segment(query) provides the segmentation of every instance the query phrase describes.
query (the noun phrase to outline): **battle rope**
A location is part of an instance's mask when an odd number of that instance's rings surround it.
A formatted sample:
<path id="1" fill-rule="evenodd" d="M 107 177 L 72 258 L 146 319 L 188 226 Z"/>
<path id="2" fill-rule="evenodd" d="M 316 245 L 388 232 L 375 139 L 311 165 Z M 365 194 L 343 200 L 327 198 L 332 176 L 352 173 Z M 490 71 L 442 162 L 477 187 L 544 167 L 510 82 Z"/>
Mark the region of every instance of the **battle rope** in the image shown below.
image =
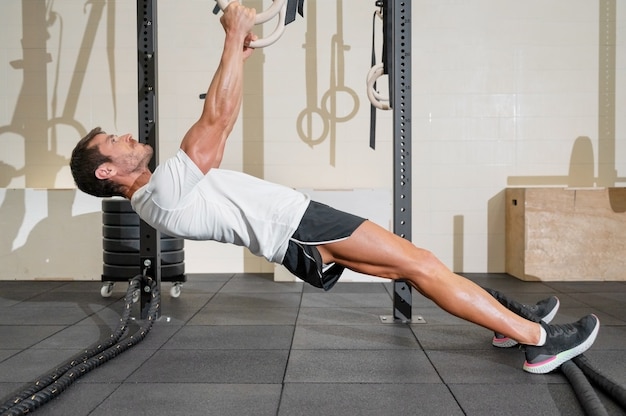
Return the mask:
<path id="1" fill-rule="evenodd" d="M 591 416 L 607 414 L 603 404 L 593 389 L 591 382 L 601 388 L 605 393 L 626 411 L 626 388 L 614 381 L 591 365 L 588 359 L 583 355 L 579 355 L 561 366 L 562 371 L 570 383 L 581 405 L 587 414 Z M 498 291 L 485 287 L 482 288 L 496 299 L 508 309 L 525 318 L 534 322 L 540 322 L 541 319 L 532 311 L 520 303 L 508 298 Z"/>
<path id="2" fill-rule="evenodd" d="M 145 338 L 157 317 L 160 305 L 160 294 L 157 283 L 152 280 L 148 283 L 151 294 L 147 317 L 136 333 L 123 340 L 119 341 L 128 331 L 128 325 L 132 304 L 134 303 L 135 293 L 141 285 L 142 275 L 139 275 L 132 279 L 124 299 L 125 303 L 125 308 L 117 328 L 107 342 L 92 346 L 79 356 L 68 361 L 52 372 L 42 377 L 24 390 L 5 402 L 0 409 L 0 416 L 16 416 L 26 414 L 40 407 L 66 390 L 74 381 L 135 345 Z"/>
<path id="3" fill-rule="evenodd" d="M 590 380 L 590 381 L 601 389 L 626 411 L 626 388 L 620 385 L 609 377 L 601 372 L 596 368 L 592 366 L 590 361 L 583 355 L 579 355 L 573 359 L 574 362 Z"/>
<path id="4" fill-rule="evenodd" d="M 608 416 L 608 413 L 588 380 L 580 369 L 576 365 L 573 361 L 569 360 L 561 365 L 561 370 L 569 381 L 569 382 L 577 397 L 579 402 L 587 415 L 592 416 Z"/>

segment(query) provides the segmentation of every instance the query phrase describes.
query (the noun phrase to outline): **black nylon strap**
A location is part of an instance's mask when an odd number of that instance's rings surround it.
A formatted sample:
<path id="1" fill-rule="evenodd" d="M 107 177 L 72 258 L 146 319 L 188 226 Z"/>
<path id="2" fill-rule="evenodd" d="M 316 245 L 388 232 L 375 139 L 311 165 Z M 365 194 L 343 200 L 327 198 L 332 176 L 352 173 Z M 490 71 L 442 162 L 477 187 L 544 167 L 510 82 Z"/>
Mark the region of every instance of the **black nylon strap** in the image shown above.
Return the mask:
<path id="1" fill-rule="evenodd" d="M 303 16 L 303 10 L 304 0 L 287 0 L 287 6 L 285 20 L 285 25 L 286 25 L 294 21 L 296 17 L 296 12 L 302 16 Z"/>
<path id="2" fill-rule="evenodd" d="M 376 121 L 376 107 L 372 104 L 370 104 L 370 137 L 369 144 L 370 148 L 375 150 Z M 375 24 L 377 15 L 375 11 L 373 15 L 372 43 L 371 66 L 372 67 L 376 64 L 375 41 Z M 373 88 L 376 89 L 376 83 L 374 83 Z"/>
<path id="3" fill-rule="evenodd" d="M 388 75 L 389 93 L 389 104 L 393 103 L 394 86 L 393 67 L 394 64 L 393 59 L 393 38 L 394 34 L 393 25 L 393 20 L 390 2 L 395 0 L 383 0 L 383 45 L 382 52 L 383 74 Z"/>

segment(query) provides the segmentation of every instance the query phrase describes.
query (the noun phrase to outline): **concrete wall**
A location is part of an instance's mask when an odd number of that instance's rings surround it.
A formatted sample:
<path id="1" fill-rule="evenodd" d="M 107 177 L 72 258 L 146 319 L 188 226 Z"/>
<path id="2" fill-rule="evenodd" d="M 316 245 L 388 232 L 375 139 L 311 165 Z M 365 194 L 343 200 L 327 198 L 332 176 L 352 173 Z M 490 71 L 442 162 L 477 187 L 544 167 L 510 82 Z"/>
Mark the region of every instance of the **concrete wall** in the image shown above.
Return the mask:
<path id="1" fill-rule="evenodd" d="M 620 186 L 626 175 L 626 120 L 615 116 L 626 111 L 626 15 L 623 4 L 614 0 L 503 1 L 499 0 L 412 0 L 413 242 L 434 251 L 451 269 L 468 272 L 505 271 L 505 187 Z M 7 189 L 0 194 L 2 257 L 10 265 L 36 228 L 23 222 L 31 203 L 12 190 L 73 188 L 66 160 L 78 138 L 97 124 L 109 131 L 137 133 L 136 82 L 136 17 L 134 1 L 34 0 L 3 0 L 0 4 L 0 187 Z M 305 1 L 305 18 L 298 18 L 275 45 L 257 52 L 247 65 L 244 109 L 230 140 L 223 165 L 297 188 L 336 189 L 392 189 L 391 113 L 378 112 L 377 150 L 368 148 L 369 108 L 364 81 L 370 66 L 373 0 Z M 158 1 L 160 160 L 173 155 L 186 129 L 198 117 L 202 103 L 197 96 L 206 90 L 219 58 L 223 35 L 218 17 L 210 13 L 215 3 L 207 0 Z M 239 248 L 213 243 L 187 243 L 186 250 L 188 272 L 273 271 L 273 266 Z M 45 233 L 60 246 L 95 245 L 100 241 L 100 216 L 74 213 Z M 338 93 L 337 118 L 358 107 L 354 115 L 337 123 L 322 138 L 322 120 L 314 120 L 312 131 L 298 125 L 299 115 L 321 103 L 325 92 L 337 90 L 331 84 L 332 74 L 344 74 L 343 83 L 354 95 Z M 332 68 L 333 36 L 340 30 L 345 48 L 341 50 L 344 65 L 339 72 Z M 93 273 L 66 270 L 68 278 L 99 278 L 100 259 L 93 256 Z M 48 208 L 43 217 L 55 216 L 53 193 L 43 192 Z M 244 1 L 247 5 L 265 8 L 269 1 Z M 70 249 L 63 251 L 67 264 L 77 260 Z M 64 230 L 75 222 L 80 230 L 76 235 Z M 3 278 L 21 278 L 18 271 Z M 258 30 L 272 30 L 273 22 Z M 5 208 L 9 202 L 23 208 Z M 80 215 L 89 216 L 89 226 Z"/>

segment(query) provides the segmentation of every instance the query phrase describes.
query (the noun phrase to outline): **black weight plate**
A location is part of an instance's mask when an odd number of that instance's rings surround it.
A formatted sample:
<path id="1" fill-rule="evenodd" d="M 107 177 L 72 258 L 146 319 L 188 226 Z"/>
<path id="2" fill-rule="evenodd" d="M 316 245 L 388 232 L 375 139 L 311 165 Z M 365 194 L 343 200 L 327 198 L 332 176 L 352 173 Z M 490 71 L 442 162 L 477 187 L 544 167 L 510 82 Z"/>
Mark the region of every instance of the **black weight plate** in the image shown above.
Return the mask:
<path id="1" fill-rule="evenodd" d="M 127 280 L 141 273 L 139 266 L 121 266 L 104 264 L 103 266 L 102 281 L 119 280 Z M 179 276 L 184 274 L 184 263 L 177 263 L 179 264 L 167 265 L 162 265 L 161 270 L 162 281 L 173 276 Z"/>
<path id="2" fill-rule="evenodd" d="M 135 213 L 112 213 L 102 212 L 102 221 L 104 225 L 121 226 L 139 226 L 140 222 L 139 216 Z"/>
<path id="3" fill-rule="evenodd" d="M 136 239 L 119 239 L 103 238 L 102 246 L 104 251 L 113 252 L 134 253 L 138 253 L 140 248 L 140 240 Z"/>
<path id="4" fill-rule="evenodd" d="M 110 251 L 108 252 L 138 253 L 140 249 L 140 239 L 115 239 L 103 238 L 103 250 Z M 184 247 L 184 240 L 182 239 L 168 237 L 164 239 L 163 236 L 160 243 L 161 253 L 171 251 L 182 250 Z"/>
<path id="5" fill-rule="evenodd" d="M 180 263 L 183 263 L 185 258 L 184 254 L 184 250 L 177 250 L 179 251 L 161 252 L 161 265 L 172 265 Z"/>
<path id="6" fill-rule="evenodd" d="M 129 200 L 121 198 L 113 198 L 109 199 L 102 199 L 102 210 L 105 212 L 111 212 L 115 213 L 126 212 L 134 212 L 131 205 Z"/>
<path id="7" fill-rule="evenodd" d="M 102 225 L 102 233 L 103 237 L 107 238 L 122 239 L 139 239 L 140 229 L 138 226 L 120 226 Z"/>
<path id="8" fill-rule="evenodd" d="M 102 228 L 102 234 L 104 238 L 123 239 L 136 239 L 140 238 L 140 226 L 125 226 L 103 225 Z M 177 238 L 160 232 L 160 239 L 162 240 L 173 239 Z"/>
<path id="9" fill-rule="evenodd" d="M 133 266 L 140 265 L 140 256 L 138 252 L 130 253 L 124 253 L 103 251 L 103 263 L 110 265 L 126 266 L 127 265 Z M 179 251 L 165 252 L 161 252 L 161 264 L 166 265 L 184 262 L 184 250 L 177 250 Z"/>
<path id="10" fill-rule="evenodd" d="M 136 275 L 140 274 L 140 266 L 135 267 L 113 266 L 104 264 L 103 267 L 102 281 L 113 280 L 125 280 L 130 279 Z"/>
<path id="11" fill-rule="evenodd" d="M 131 279 L 137 275 L 128 277 L 124 276 L 116 278 L 109 276 L 105 275 L 101 275 L 101 282 L 127 282 Z M 163 277 L 162 275 L 161 282 L 184 282 L 188 281 L 185 274 L 180 275 L 175 275 Z"/>
<path id="12" fill-rule="evenodd" d="M 140 256 L 138 252 L 132 253 L 116 253 L 104 251 L 103 254 L 103 264 L 110 266 L 140 266 Z"/>
<path id="13" fill-rule="evenodd" d="M 179 274 L 181 275 L 162 276 L 161 281 L 164 282 L 186 282 L 188 277 L 184 274 Z M 124 276 L 116 278 L 110 277 L 112 276 L 101 275 L 102 282 L 126 282 L 138 275 L 128 277 Z"/>
<path id="14" fill-rule="evenodd" d="M 171 236 L 164 233 L 160 233 L 160 239 L 162 240 L 166 240 L 175 239 L 184 240 L 179 238 Z"/>

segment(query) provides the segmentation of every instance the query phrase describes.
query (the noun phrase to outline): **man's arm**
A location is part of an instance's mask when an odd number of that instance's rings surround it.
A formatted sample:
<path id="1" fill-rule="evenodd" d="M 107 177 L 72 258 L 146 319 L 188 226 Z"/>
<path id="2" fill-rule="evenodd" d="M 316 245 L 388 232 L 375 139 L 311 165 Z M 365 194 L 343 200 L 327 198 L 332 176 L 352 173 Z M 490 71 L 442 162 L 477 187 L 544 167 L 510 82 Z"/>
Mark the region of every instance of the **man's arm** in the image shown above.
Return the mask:
<path id="1" fill-rule="evenodd" d="M 225 31 L 224 47 L 219 65 L 208 89 L 200 119 L 188 130 L 181 143 L 181 148 L 205 174 L 212 168 L 220 165 L 224 150 L 225 143 L 234 126 L 240 110 L 243 94 L 243 74 L 244 62 L 253 50 L 246 45 L 256 37 L 250 33 L 254 23 L 256 11 L 245 7 L 233 1 L 225 10 L 220 20 Z"/>

